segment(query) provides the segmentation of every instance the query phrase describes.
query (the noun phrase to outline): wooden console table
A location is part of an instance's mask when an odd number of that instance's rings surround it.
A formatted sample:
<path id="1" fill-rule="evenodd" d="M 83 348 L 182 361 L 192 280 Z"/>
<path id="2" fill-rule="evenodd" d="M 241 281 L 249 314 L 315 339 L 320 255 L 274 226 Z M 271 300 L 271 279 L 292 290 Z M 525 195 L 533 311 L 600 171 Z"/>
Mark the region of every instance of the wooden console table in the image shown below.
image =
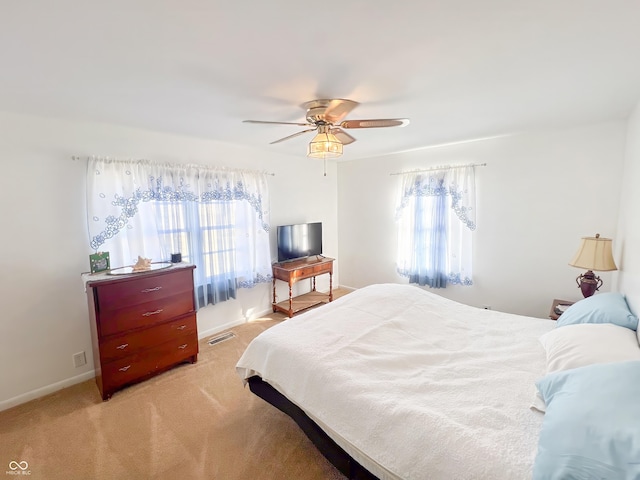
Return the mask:
<path id="1" fill-rule="evenodd" d="M 331 302 L 333 300 L 332 287 L 333 263 L 335 259 L 324 257 L 314 256 L 308 258 L 286 262 L 276 263 L 272 264 L 273 276 L 273 312 L 280 311 L 287 314 L 290 318 L 296 313 L 321 303 Z M 312 277 L 312 291 L 308 293 L 295 297 L 292 296 L 292 287 L 295 282 Z M 276 304 L 276 280 L 287 281 L 289 288 L 289 296 L 288 300 Z M 329 293 L 325 294 L 316 291 L 316 276 L 328 273 L 330 277 L 329 282 Z"/>

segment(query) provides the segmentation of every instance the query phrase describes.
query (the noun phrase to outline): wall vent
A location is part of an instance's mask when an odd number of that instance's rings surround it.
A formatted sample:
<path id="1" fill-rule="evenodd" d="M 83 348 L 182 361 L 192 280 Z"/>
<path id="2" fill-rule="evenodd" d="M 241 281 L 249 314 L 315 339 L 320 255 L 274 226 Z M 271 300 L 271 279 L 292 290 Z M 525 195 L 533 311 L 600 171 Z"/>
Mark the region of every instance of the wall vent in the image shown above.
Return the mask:
<path id="1" fill-rule="evenodd" d="M 207 341 L 209 345 L 214 345 L 229 339 L 234 338 L 236 337 L 235 333 L 231 332 L 228 332 L 212 337 Z"/>

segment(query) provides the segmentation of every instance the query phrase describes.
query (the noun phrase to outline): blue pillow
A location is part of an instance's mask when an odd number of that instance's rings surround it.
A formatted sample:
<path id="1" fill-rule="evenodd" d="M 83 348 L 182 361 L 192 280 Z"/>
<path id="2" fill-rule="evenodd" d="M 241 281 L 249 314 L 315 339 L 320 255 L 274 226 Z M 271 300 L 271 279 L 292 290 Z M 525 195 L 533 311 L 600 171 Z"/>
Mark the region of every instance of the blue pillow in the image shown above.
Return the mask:
<path id="1" fill-rule="evenodd" d="M 637 331 L 638 323 L 638 318 L 631 313 L 624 296 L 620 293 L 614 292 L 608 292 L 591 296 L 577 302 L 572 305 L 558 318 L 557 323 L 558 327 L 566 325 L 582 323 L 610 323 Z"/>
<path id="2" fill-rule="evenodd" d="M 619 363 L 598 364 L 552 373 L 539 380 L 536 385 L 546 404 L 546 411 L 541 429 L 533 471 L 533 480 L 588 479 L 626 480 L 640 478 L 640 361 L 617 362 Z"/>

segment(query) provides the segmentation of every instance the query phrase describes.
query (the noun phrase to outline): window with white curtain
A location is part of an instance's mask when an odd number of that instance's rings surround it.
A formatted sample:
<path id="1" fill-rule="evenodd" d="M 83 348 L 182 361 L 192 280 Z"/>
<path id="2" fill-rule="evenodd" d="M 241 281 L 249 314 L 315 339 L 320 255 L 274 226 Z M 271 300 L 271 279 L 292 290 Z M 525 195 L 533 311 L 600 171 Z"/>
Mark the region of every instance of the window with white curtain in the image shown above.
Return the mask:
<path id="1" fill-rule="evenodd" d="M 258 283 L 270 282 L 272 278 L 269 239 L 269 201 L 266 174 L 259 172 L 237 171 L 194 165 L 165 165 L 144 161 L 126 161 L 92 158 L 88 160 L 87 179 L 87 204 L 90 245 L 96 251 L 109 251 L 112 268 L 134 264 L 139 256 L 157 261 L 167 261 L 172 253 L 181 253 L 183 261 L 197 265 L 194 273 L 197 307 L 216 303 L 235 297 L 237 289 L 251 287 Z"/>
<path id="2" fill-rule="evenodd" d="M 466 166 L 437 169 L 421 172 L 411 172 L 403 174 L 396 216 L 398 231 L 397 270 L 399 274 L 408 278 L 410 283 L 437 288 L 445 288 L 449 284 L 472 285 L 472 232 L 476 229 L 475 210 L 475 166 Z"/>

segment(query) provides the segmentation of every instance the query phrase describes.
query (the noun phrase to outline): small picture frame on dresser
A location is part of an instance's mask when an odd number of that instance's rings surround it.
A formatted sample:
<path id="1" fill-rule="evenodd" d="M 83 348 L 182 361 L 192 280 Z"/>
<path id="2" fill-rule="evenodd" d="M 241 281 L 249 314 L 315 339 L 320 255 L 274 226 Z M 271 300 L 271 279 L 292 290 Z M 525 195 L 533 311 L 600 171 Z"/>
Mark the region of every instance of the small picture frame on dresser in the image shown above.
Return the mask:
<path id="1" fill-rule="evenodd" d="M 96 273 L 104 271 L 110 270 L 110 263 L 109 252 L 98 252 L 89 256 L 90 264 L 90 269 L 91 273 Z"/>

